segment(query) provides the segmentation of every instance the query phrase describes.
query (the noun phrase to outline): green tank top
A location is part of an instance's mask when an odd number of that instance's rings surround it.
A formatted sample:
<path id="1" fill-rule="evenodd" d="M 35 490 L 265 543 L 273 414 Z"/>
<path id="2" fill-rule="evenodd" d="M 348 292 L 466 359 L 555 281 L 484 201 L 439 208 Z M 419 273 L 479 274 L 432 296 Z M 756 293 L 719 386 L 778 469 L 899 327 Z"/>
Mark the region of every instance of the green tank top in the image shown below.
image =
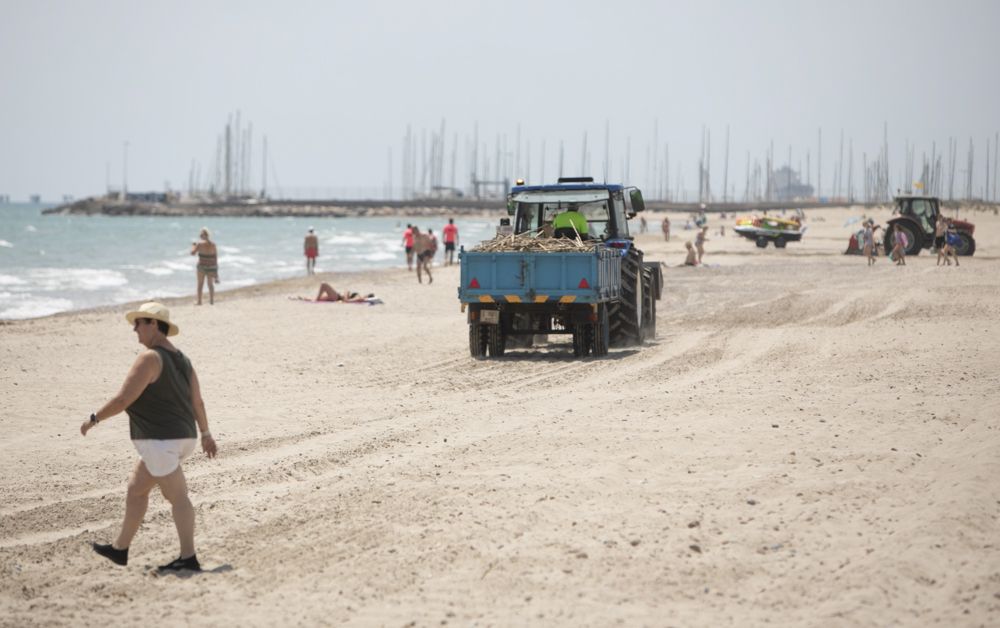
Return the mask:
<path id="1" fill-rule="evenodd" d="M 577 211 L 566 211 L 555 216 L 552 223 L 553 229 L 566 228 L 575 227 L 576 231 L 581 235 L 587 235 L 589 226 L 585 217 Z"/>
<path id="2" fill-rule="evenodd" d="M 160 440 L 190 438 L 198 438 L 191 398 L 190 380 L 192 371 L 191 363 L 180 351 L 172 352 L 161 347 L 154 347 L 162 360 L 162 369 L 159 378 L 145 388 L 136 401 L 126 409 L 130 422 L 130 436 L 132 440 L 151 439 Z"/>

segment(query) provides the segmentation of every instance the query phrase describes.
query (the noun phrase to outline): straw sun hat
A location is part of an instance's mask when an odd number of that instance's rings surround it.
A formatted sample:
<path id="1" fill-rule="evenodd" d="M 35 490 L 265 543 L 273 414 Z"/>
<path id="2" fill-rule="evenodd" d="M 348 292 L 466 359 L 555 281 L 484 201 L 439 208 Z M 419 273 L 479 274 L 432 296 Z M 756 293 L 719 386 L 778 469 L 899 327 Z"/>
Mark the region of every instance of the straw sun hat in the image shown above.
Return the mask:
<path id="1" fill-rule="evenodd" d="M 176 336 L 179 332 L 179 327 L 170 321 L 169 310 L 163 304 L 156 302 L 148 302 L 141 305 L 138 310 L 128 312 L 125 317 L 129 324 L 134 325 L 137 318 L 147 318 L 167 323 L 169 326 L 166 336 Z"/>

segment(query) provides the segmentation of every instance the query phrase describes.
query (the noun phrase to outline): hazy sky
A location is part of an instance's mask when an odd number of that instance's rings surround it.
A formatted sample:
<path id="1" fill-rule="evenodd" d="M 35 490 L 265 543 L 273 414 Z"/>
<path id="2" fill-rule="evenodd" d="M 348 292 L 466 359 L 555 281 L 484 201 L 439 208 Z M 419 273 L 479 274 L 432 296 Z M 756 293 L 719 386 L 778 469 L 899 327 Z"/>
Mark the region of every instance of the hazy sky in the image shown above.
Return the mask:
<path id="1" fill-rule="evenodd" d="M 1000 129 L 1000 1 L 648 1 L 344 2 L 84 1 L 0 0 L 0 191 L 18 199 L 37 192 L 47 199 L 103 193 L 109 165 L 113 186 L 121 185 L 124 141 L 128 142 L 128 186 L 130 190 L 186 188 L 193 159 L 201 164 L 203 181 L 214 165 L 217 137 L 234 111 L 254 124 L 253 186 L 260 187 L 260 136 L 267 134 L 273 169 L 268 186 L 296 192 L 310 188 L 348 196 L 379 192 L 386 183 L 391 148 L 394 184 L 398 186 L 402 140 L 409 123 L 417 137 L 446 123 L 449 161 L 454 134 L 458 133 L 458 186 L 466 181 L 465 146 L 475 123 L 492 156 L 497 135 L 505 135 L 512 155 L 518 124 L 522 139 L 521 171 L 530 163 L 529 180 L 541 175 L 540 145 L 546 141 L 546 180 L 554 177 L 559 141 L 565 141 L 567 172 L 581 169 L 583 133 L 587 131 L 591 173 L 601 177 L 606 123 L 610 125 L 611 179 L 621 178 L 627 142 L 631 143 L 630 182 L 642 185 L 655 126 L 659 154 L 669 141 L 672 180 L 679 166 L 687 188 L 695 188 L 703 124 L 711 130 L 712 181 L 721 186 L 726 124 L 730 125 L 730 183 L 742 194 L 747 158 L 762 159 L 772 139 L 778 166 L 786 161 L 790 145 L 795 168 L 810 150 L 814 184 L 818 128 L 823 127 L 823 187 L 830 184 L 841 130 L 853 140 L 857 173 L 863 151 L 872 159 L 881 145 L 883 122 L 888 122 L 893 177 L 902 166 L 904 141 L 915 143 L 917 158 L 957 137 L 962 170 L 970 138 L 976 143 L 976 185 L 985 184 L 985 144 Z"/>

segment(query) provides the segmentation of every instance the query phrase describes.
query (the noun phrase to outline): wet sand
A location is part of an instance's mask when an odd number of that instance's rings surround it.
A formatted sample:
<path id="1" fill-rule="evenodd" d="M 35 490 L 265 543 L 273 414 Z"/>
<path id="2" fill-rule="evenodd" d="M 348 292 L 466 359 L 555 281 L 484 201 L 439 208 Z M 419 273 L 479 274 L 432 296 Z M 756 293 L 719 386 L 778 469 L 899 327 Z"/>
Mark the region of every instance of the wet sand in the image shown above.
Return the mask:
<path id="1" fill-rule="evenodd" d="M 757 249 L 713 216 L 704 267 L 683 268 L 683 216 L 673 215 L 674 239 L 663 243 L 656 213 L 638 242 L 648 257 L 668 262 L 656 340 L 641 348 L 613 349 L 606 359 L 575 360 L 567 339 L 485 362 L 469 358 L 465 320 L 456 298 L 458 267 L 434 268 L 435 283 L 421 285 L 405 270 L 304 278 L 220 294 L 216 306 L 194 307 L 191 299 L 168 302 L 182 331 L 175 341 L 197 368 L 221 455 L 214 462 L 197 453 L 185 465 L 198 520 L 198 555 L 209 572 L 192 577 L 153 577 L 150 568 L 176 557 L 176 537 L 167 504 L 155 493 L 125 569 L 93 555 L 88 543 L 113 539 L 123 513 L 126 478 L 135 461 L 124 414 L 80 437 L 79 422 L 115 393 L 140 348 L 119 307 L 0 325 L 0 392 L 5 410 L 0 433 L 0 625 L 272 625 L 279 624 L 426 625 L 991 625 L 1000 617 L 1000 395 L 1000 217 L 973 213 L 979 252 L 956 267 L 939 268 L 927 251 L 902 267 L 841 255 L 850 231 L 843 223 L 863 210 L 811 211 L 806 238 L 782 251 Z M 310 304 L 287 298 L 314 295 L 319 281 L 383 298 L 384 305 Z"/>

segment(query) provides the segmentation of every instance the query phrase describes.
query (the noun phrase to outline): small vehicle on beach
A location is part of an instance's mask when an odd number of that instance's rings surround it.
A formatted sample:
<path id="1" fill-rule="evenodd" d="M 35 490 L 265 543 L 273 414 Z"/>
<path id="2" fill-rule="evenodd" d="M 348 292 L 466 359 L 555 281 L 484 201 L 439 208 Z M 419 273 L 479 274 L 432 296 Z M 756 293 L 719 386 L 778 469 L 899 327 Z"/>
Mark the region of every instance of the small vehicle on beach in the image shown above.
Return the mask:
<path id="1" fill-rule="evenodd" d="M 594 184 L 592 177 L 560 178 L 556 185 L 527 186 L 521 181 L 511 188 L 507 205 L 508 218 L 503 218 L 496 238 L 470 250 L 460 249 L 460 283 L 457 294 L 468 319 L 470 354 L 476 358 L 503 356 L 510 340 L 525 339 L 518 346 L 530 346 L 533 335 L 572 334 L 574 356 L 606 356 L 610 344 L 640 344 L 655 336 L 656 301 L 662 294 L 662 277 L 660 263 L 645 262 L 628 229 L 628 220 L 646 208 L 639 189 L 616 184 Z M 575 212 L 578 219 L 586 222 L 586 229 L 573 227 L 575 237 L 559 238 L 559 218 L 567 212 Z"/>
<path id="2" fill-rule="evenodd" d="M 801 221 L 797 218 L 788 219 L 769 216 L 748 215 L 737 217 L 734 229 L 736 233 L 754 242 L 758 248 L 766 248 L 769 242 L 777 248 L 785 248 L 788 241 L 800 241 L 805 230 L 801 225 Z"/>
<path id="3" fill-rule="evenodd" d="M 905 232 L 907 247 L 904 252 L 908 256 L 917 255 L 923 249 L 931 249 L 934 244 L 935 225 L 941 210 L 939 198 L 931 196 L 901 195 L 894 198 L 895 206 L 892 217 L 883 230 L 883 246 L 885 251 L 891 251 L 893 247 L 894 230 Z M 975 225 L 969 222 L 951 218 L 950 222 L 957 233 L 958 242 L 955 246 L 956 254 L 969 257 L 975 253 L 976 245 L 974 237 Z M 850 238 L 845 254 L 861 254 L 861 240 L 856 232 Z"/>

